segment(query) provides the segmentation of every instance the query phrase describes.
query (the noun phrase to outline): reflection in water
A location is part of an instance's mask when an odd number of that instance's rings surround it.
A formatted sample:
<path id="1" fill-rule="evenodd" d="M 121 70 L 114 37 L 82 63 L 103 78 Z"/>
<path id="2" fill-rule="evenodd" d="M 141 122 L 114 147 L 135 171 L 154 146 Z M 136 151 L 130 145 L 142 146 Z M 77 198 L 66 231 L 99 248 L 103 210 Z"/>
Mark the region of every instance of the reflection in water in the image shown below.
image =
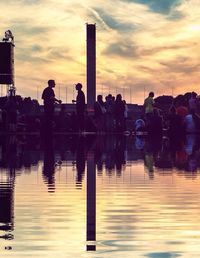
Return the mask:
<path id="1" fill-rule="evenodd" d="M 126 138 L 124 136 L 120 135 L 116 136 L 110 135 L 106 136 L 101 136 L 96 138 L 94 142 L 94 147 L 93 149 L 95 157 L 95 161 L 97 165 L 97 169 L 100 173 L 102 171 L 105 166 L 105 170 L 106 168 L 107 173 L 111 175 L 116 171 L 117 175 L 120 176 L 124 166 L 126 162 L 125 159 L 126 142 Z"/>
<path id="2" fill-rule="evenodd" d="M 195 200 L 195 196 L 199 197 L 198 187 L 199 183 L 192 180 L 192 189 L 188 184 L 188 178 L 197 179 L 199 174 L 200 162 L 200 141 L 197 135 L 187 135 L 185 139 L 129 137 L 109 135 L 110 136 L 85 136 L 79 137 L 75 136 L 43 137 L 43 139 L 28 137 L 11 137 L 0 139 L 0 201 L 1 205 L 0 214 L 0 241 L 4 241 L 2 249 L 11 249 L 11 242 L 13 246 L 18 245 L 18 253 L 22 254 L 28 250 L 36 256 L 42 257 L 47 250 L 54 255 L 58 253 L 58 247 L 62 250 L 60 254 L 64 255 L 63 249 L 68 242 L 64 240 L 66 235 L 72 236 L 69 241 L 71 256 L 78 253 L 76 246 L 83 233 L 77 233 L 86 230 L 86 251 L 94 251 L 101 256 L 107 247 L 111 253 L 119 252 L 119 258 L 124 255 L 121 251 L 126 251 L 130 257 L 134 255 L 134 251 L 141 252 L 139 257 L 145 256 L 150 257 L 163 257 L 162 253 L 172 257 L 181 253 L 173 249 L 170 253 L 165 252 L 170 242 L 163 242 L 162 237 L 158 236 L 159 241 L 151 244 L 155 247 L 162 243 L 159 252 L 154 252 L 150 244 L 145 247 L 145 243 L 151 243 L 152 229 L 156 229 L 167 238 L 166 232 L 178 227 L 183 228 L 186 235 L 183 240 L 177 232 L 173 233 L 181 238 L 181 247 L 194 230 L 191 218 L 184 215 L 191 212 L 198 215 L 199 209 L 198 204 Z M 23 237 L 28 239 L 36 245 L 35 249 L 24 242 L 24 247 L 19 248 L 20 242 Z M 172 224 L 181 211 L 188 222 L 178 221 L 176 225 Z M 80 213 L 84 215 L 86 206 L 86 224 L 83 218 L 85 228 L 80 221 Z M 28 220 L 30 227 L 27 234 L 23 226 Z M 56 240 L 59 232 L 63 232 L 63 239 Z M 76 229 L 73 242 L 72 228 Z M 171 174 L 174 185 L 168 181 Z M 34 208 L 30 214 L 27 209 L 31 209 L 32 204 Z M 14 224 L 20 225 L 14 231 Z M 36 221 L 34 225 L 32 221 L 33 217 Z M 183 188 L 178 188 L 178 182 Z M 178 246 L 173 239 L 173 245 Z M 85 169 L 88 173 L 85 178 Z M 194 197 L 192 191 L 195 187 Z M 163 226 L 167 231 L 162 231 Z M 28 208 L 24 208 L 25 202 Z M 22 256 L 16 254 L 17 258 Z M 153 182 L 158 182 L 154 186 Z"/>
<path id="3" fill-rule="evenodd" d="M 45 138 L 44 136 L 44 157 L 43 174 L 44 180 L 47 184 L 48 188 L 48 192 L 55 192 L 55 160 L 53 140 L 52 137 L 50 137 L 46 136 Z"/>
<path id="4" fill-rule="evenodd" d="M 96 241 L 96 173 L 95 169 L 94 156 L 93 152 L 88 152 L 87 161 L 87 251 L 94 251 L 96 250 L 96 246 L 94 242 Z"/>
<path id="5" fill-rule="evenodd" d="M 16 152 L 17 148 L 16 143 L 16 139 L 14 136 L 7 139 L 2 139 L 1 152 L 1 166 L 3 167 L 7 166 L 7 171 L 3 171 L 0 175 L 0 206 L 1 204 L 0 213 L 0 238 L 2 238 L 6 240 L 10 240 L 14 237 L 12 233 L 14 228 L 14 190 L 15 178 L 16 156 Z M 11 249 L 11 246 L 5 246 L 6 249 Z"/>
<path id="6" fill-rule="evenodd" d="M 157 168 L 171 171 L 172 168 L 177 168 L 186 172 L 195 171 L 199 168 L 199 161 L 200 144 L 199 137 L 192 135 L 187 135 L 185 139 L 181 140 L 164 138 L 164 139 L 157 139 L 137 137 L 136 138 L 130 137 L 118 136 L 108 135 L 110 136 L 88 137 L 82 137 L 78 138 L 74 137 L 52 138 L 45 137 L 41 140 L 37 138 L 8 138 L 0 143 L 1 156 L 0 163 L 0 167 L 8 169 L 12 173 L 17 169 L 20 175 L 22 168 L 31 169 L 35 166 L 43 159 L 43 173 L 44 179 L 51 191 L 55 191 L 55 179 L 56 167 L 60 166 L 64 162 L 68 160 L 75 164 L 76 170 L 76 184 L 81 187 L 81 184 L 84 179 L 86 155 L 89 150 L 94 152 L 94 158 L 99 176 L 105 168 L 107 174 L 111 175 L 116 172 L 116 175 L 120 176 L 127 162 L 131 162 L 143 160 L 146 167 L 149 172 L 153 172 Z"/>
<path id="7" fill-rule="evenodd" d="M 85 148 L 86 146 L 85 139 L 84 137 L 80 137 L 79 139 L 78 137 L 76 152 L 76 168 L 77 172 L 76 181 L 77 186 L 81 187 L 83 178 L 84 177 L 85 169 Z"/>

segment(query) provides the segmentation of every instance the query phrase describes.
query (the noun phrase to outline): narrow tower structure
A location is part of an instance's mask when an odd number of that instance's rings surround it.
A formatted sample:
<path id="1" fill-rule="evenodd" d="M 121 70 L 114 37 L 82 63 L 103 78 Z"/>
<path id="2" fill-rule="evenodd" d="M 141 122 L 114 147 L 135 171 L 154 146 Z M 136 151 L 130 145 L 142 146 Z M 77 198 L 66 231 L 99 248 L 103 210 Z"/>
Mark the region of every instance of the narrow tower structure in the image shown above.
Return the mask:
<path id="1" fill-rule="evenodd" d="M 96 99 L 96 25 L 94 24 L 88 24 L 86 25 L 87 31 L 87 108 L 89 112 L 92 112 L 94 108 L 94 104 Z"/>

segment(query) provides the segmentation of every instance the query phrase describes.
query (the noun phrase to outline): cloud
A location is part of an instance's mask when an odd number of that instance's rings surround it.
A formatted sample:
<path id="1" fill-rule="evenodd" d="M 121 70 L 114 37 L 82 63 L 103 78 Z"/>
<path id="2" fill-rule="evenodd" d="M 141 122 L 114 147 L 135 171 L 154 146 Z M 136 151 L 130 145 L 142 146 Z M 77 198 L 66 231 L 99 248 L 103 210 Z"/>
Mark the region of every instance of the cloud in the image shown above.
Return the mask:
<path id="1" fill-rule="evenodd" d="M 188 57 L 179 57 L 169 62 L 163 62 L 159 63 L 167 68 L 165 69 L 169 71 L 172 73 L 177 73 L 186 74 L 188 75 L 194 73 L 198 73 L 200 68 L 200 64 L 199 63 L 195 63 Z"/>
<path id="2" fill-rule="evenodd" d="M 5 1 L 3 0 L 0 2 L 5 3 L 13 4 L 17 5 L 15 4 L 19 5 L 23 4 L 27 5 L 31 5 L 40 3 L 41 2 L 45 0 L 7 0 Z"/>
<path id="3" fill-rule="evenodd" d="M 95 11 L 101 19 L 106 25 L 108 27 L 111 29 L 119 31 L 121 33 L 127 33 L 127 32 L 135 30 L 137 27 L 134 23 L 130 22 L 125 22 L 121 20 L 120 22 L 120 18 L 119 16 L 117 20 L 117 17 L 112 16 L 112 13 L 108 13 L 108 12 L 101 8 L 94 8 Z"/>
<path id="4" fill-rule="evenodd" d="M 35 44 L 34 44 L 31 49 L 33 52 L 42 52 L 43 51 L 43 47 L 41 45 Z"/>
<path id="5" fill-rule="evenodd" d="M 138 3 L 146 5 L 154 12 L 159 12 L 157 13 L 165 14 L 165 15 L 170 13 L 175 7 L 181 4 L 182 0 L 163 0 L 165 1 L 159 0 L 126 0 L 126 1 L 134 3 Z"/>
<path id="6" fill-rule="evenodd" d="M 174 258 L 182 256 L 182 255 L 181 253 L 173 252 L 155 252 L 153 253 L 149 253 L 145 254 L 146 257 L 153 258 L 161 258 L 159 257 L 166 258 Z"/>
<path id="7" fill-rule="evenodd" d="M 38 26 L 32 25 L 31 21 L 25 21 L 23 22 L 18 22 L 16 25 L 13 21 L 12 32 L 22 37 L 27 38 L 33 35 L 36 35 L 38 38 L 39 39 L 41 35 L 44 35 L 49 32 L 53 29 L 48 26 Z"/>
<path id="8" fill-rule="evenodd" d="M 173 21 L 180 20 L 184 20 L 182 19 L 186 18 L 184 12 L 183 12 L 176 10 L 172 10 L 168 17 L 168 19 Z"/>
<path id="9" fill-rule="evenodd" d="M 53 61 L 62 60 L 72 61 L 76 62 L 72 55 L 70 55 L 70 52 L 68 48 L 60 47 L 53 47 L 55 48 L 50 48 L 49 47 L 47 56 L 48 60 L 55 60 Z"/>
<path id="10" fill-rule="evenodd" d="M 116 42 L 107 46 L 107 48 L 103 51 L 102 52 L 103 55 L 116 56 L 122 57 L 125 58 L 130 58 L 137 57 L 138 55 L 137 51 L 137 47 L 136 47 L 130 42 L 131 43 L 125 42 Z"/>
<path id="11" fill-rule="evenodd" d="M 37 4 L 41 2 L 42 4 L 43 0 L 21 0 L 20 2 L 24 3 L 22 4 L 30 5 Z"/>
<path id="12" fill-rule="evenodd" d="M 180 44 L 179 45 L 175 44 L 173 45 L 163 46 L 148 48 L 141 49 L 138 51 L 140 55 L 141 56 L 145 57 L 146 56 L 152 56 L 161 52 L 170 51 L 170 52 L 173 51 L 175 52 L 176 51 L 184 48 L 184 46 Z"/>

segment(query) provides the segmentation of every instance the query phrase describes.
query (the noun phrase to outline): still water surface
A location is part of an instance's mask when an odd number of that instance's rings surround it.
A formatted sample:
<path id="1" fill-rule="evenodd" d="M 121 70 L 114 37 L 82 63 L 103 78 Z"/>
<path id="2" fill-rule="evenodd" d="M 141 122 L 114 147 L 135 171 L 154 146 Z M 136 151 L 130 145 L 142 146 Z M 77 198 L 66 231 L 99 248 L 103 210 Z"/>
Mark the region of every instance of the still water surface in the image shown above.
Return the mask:
<path id="1" fill-rule="evenodd" d="M 9 137 L 1 139 L 0 148 L 0 257 L 6 258 L 37 257 L 63 258 L 70 257 L 114 258 L 129 257 L 169 258 L 174 257 L 200 257 L 200 156 L 199 140 L 193 135 L 181 140 L 157 139 L 112 136 L 102 137 L 59 137 L 52 139 L 41 139 L 29 137 Z"/>

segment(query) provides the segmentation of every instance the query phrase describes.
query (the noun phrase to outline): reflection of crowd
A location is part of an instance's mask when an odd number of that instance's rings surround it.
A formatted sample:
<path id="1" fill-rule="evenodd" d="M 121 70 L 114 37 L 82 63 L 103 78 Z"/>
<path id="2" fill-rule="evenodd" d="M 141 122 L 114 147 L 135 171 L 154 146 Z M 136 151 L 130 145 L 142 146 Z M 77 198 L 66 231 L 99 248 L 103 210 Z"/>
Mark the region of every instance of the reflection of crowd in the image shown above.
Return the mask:
<path id="1" fill-rule="evenodd" d="M 123 168 L 126 163 L 125 157 L 126 143 L 126 139 L 122 136 L 114 137 L 108 136 L 110 137 L 97 137 L 95 141 L 94 149 L 95 155 L 95 161 L 97 165 L 97 169 L 100 174 L 105 168 L 105 171 L 109 174 L 111 174 L 116 171 L 119 176 L 122 172 Z"/>
<path id="2" fill-rule="evenodd" d="M 23 168 L 25 168 L 27 172 L 29 170 L 34 166 L 38 164 L 42 157 L 42 156 L 40 152 L 40 140 L 37 138 L 27 138 L 21 137 L 17 138 L 16 136 L 11 136 L 9 137 L 1 137 L 0 144 L 0 168 L 6 168 L 10 170 L 20 170 Z"/>
<path id="3" fill-rule="evenodd" d="M 72 137 L 60 137 L 42 139 L 38 137 L 19 137 L 13 136 L 1 138 L 0 143 L 0 167 L 8 170 L 13 174 L 16 170 L 18 175 L 24 168 L 27 173 L 43 159 L 43 170 L 42 168 L 44 182 L 48 185 L 48 191 L 55 191 L 55 174 L 58 167 L 62 165 L 65 161 L 69 161 L 76 171 L 76 183 L 77 187 L 81 187 L 84 176 L 87 159 L 92 157 L 96 166 L 97 172 L 99 175 L 105 172 L 109 176 L 115 175 L 120 176 L 123 172 L 127 163 L 132 161 L 143 160 L 149 176 L 152 180 L 157 172 L 162 171 L 162 173 L 174 171 L 174 167 L 180 173 L 186 173 L 190 175 L 195 176 L 200 167 L 200 136 L 189 134 L 182 138 L 155 138 L 147 136 L 128 137 L 120 135 L 77 137 L 75 135 Z M 94 155 L 87 155 L 92 152 Z"/>
<path id="4" fill-rule="evenodd" d="M 200 138 L 196 135 L 189 134 L 182 138 L 178 139 L 170 138 L 162 138 L 156 142 L 155 139 L 149 138 L 144 140 L 143 148 L 141 150 L 144 154 L 144 163 L 146 167 L 150 177 L 152 179 L 155 171 L 164 173 L 170 171 L 175 168 L 180 173 L 190 173 L 190 176 L 194 176 L 197 172 L 200 167 L 200 162 L 199 164 L 200 156 Z"/>

